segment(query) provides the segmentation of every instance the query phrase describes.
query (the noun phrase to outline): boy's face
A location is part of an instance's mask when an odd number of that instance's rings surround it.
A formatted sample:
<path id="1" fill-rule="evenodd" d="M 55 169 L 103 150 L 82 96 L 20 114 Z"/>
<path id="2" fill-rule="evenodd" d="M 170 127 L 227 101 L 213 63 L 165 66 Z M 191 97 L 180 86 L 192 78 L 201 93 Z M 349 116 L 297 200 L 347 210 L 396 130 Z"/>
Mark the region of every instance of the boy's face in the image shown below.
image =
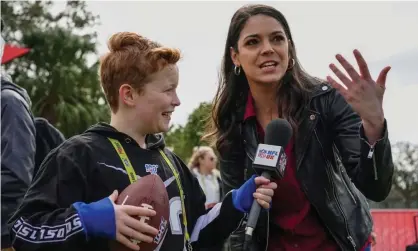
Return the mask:
<path id="1" fill-rule="evenodd" d="M 175 108 L 180 105 L 180 101 L 177 95 L 176 89 L 177 89 L 179 78 L 179 73 L 176 65 L 168 65 L 160 71 L 153 74 L 147 78 L 147 82 L 139 94 L 135 94 L 133 102 L 136 117 L 140 120 L 141 128 L 146 134 L 159 133 L 168 131 L 172 113 L 174 112 Z"/>

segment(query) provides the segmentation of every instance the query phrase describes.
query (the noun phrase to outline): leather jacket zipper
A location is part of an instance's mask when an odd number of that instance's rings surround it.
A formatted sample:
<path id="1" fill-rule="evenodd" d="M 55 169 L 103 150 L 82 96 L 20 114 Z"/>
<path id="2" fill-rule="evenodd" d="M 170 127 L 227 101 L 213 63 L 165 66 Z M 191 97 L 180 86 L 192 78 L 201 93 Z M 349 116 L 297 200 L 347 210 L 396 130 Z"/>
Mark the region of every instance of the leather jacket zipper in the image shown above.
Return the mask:
<path id="1" fill-rule="evenodd" d="M 373 165 L 374 175 L 374 179 L 377 180 L 378 180 L 377 168 L 376 166 L 374 152 L 375 145 L 381 140 L 384 138 L 378 140 L 372 145 L 370 145 L 368 141 L 363 138 L 361 139 L 370 147 L 367 158 L 370 159 L 372 159 Z"/>
<path id="2" fill-rule="evenodd" d="M 367 158 L 368 156 L 368 159 L 372 159 L 373 165 L 374 174 L 374 178 L 377 182 L 378 178 L 377 170 L 376 166 L 374 152 L 374 146 L 376 145 L 370 145 L 369 144 L 370 148 Z"/>
<path id="3" fill-rule="evenodd" d="M 254 162 L 254 158 L 251 156 L 250 155 L 247 151 L 245 151 L 248 158 L 253 162 Z"/>
<path id="4" fill-rule="evenodd" d="M 335 235 L 331 230 L 325 223 L 324 225 L 331 235 L 336 241 L 337 243 L 337 245 L 338 243 L 340 247 L 343 246 L 339 244 L 336 237 L 335 236 Z M 313 206 L 320 217 L 321 218 L 323 218 L 321 213 L 318 209 L 315 204 L 311 203 L 312 207 Z M 308 199 L 309 200 L 310 200 L 309 196 L 307 192 L 307 188 L 303 185 L 302 184 L 302 188 L 304 192 Z"/>
<path id="5" fill-rule="evenodd" d="M 335 187 L 335 185 L 330 173 L 329 167 L 327 167 L 326 170 L 328 178 L 332 185 L 333 192 L 335 200 L 337 203 L 337 205 L 343 217 L 347 234 L 348 234 L 346 238 L 348 239 L 352 246 L 354 251 L 356 250 L 356 245 L 353 238 L 352 238 L 348 225 L 348 221 L 346 216 L 338 199 L 338 196 L 336 196 Z M 321 141 L 320 141 L 316 131 L 314 128 L 314 133 L 317 140 L 321 148 L 321 150 L 323 157 L 327 164 L 328 164 L 323 148 Z"/>
<path id="6" fill-rule="evenodd" d="M 245 152 L 248 158 L 253 162 L 254 162 L 254 158 L 250 155 L 246 149 L 244 149 Z M 244 168 L 244 179 L 247 180 L 248 176 L 248 168 Z M 252 168 L 252 164 L 251 167 L 256 175 L 256 173 L 257 173 L 253 167 Z M 246 140 L 244 140 L 244 144 L 246 144 Z"/>
<path id="7" fill-rule="evenodd" d="M 353 193 L 349 187 L 349 184 L 347 184 L 346 179 L 345 177 L 341 177 L 344 179 L 342 179 L 345 186 L 347 190 L 355 205 L 357 205 L 357 201 L 356 201 Z M 343 170 L 339 170 L 341 171 L 341 175 L 344 176 Z"/>

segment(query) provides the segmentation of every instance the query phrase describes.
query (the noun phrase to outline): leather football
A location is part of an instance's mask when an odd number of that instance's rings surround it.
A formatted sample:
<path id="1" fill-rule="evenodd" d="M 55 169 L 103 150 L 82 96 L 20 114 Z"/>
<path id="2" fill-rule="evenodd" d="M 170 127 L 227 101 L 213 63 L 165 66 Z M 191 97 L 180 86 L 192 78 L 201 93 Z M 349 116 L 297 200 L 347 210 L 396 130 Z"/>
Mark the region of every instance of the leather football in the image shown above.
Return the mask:
<path id="1" fill-rule="evenodd" d="M 152 174 L 140 178 L 135 182 L 126 187 L 118 197 L 116 204 L 121 205 L 130 205 L 150 208 L 156 211 L 156 215 L 152 217 L 140 217 L 140 221 L 144 221 L 153 227 L 159 230 L 159 233 L 154 238 L 153 242 L 149 243 L 132 240 L 131 241 L 139 245 L 141 251 L 153 251 L 158 247 L 163 240 L 166 233 L 167 233 L 169 221 L 169 200 L 166 188 L 163 181 L 158 175 Z M 117 241 L 112 241 L 110 245 L 110 251 L 133 251 Z"/>

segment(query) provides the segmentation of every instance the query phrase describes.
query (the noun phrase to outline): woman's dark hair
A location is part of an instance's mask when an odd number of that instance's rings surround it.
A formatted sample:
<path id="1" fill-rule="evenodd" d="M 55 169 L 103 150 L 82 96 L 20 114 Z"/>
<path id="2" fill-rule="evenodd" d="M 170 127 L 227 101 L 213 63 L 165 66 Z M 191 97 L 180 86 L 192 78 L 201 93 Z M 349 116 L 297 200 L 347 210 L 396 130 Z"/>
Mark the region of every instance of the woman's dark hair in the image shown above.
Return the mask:
<path id="1" fill-rule="evenodd" d="M 232 47 L 238 52 L 238 42 L 240 34 L 244 26 L 250 17 L 257 15 L 265 15 L 274 18 L 283 26 L 286 36 L 289 40 L 289 60 L 294 59 L 295 63 L 285 74 L 281 81 L 277 91 L 279 112 L 279 116 L 288 120 L 296 134 L 303 108 L 308 104 L 309 92 L 315 84 L 314 78 L 312 77 L 303 70 L 297 58 L 295 46 L 290 30 L 289 26 L 283 14 L 274 8 L 266 5 L 258 4 L 250 4 L 242 7 L 236 11 L 231 20 L 228 32 L 219 80 L 219 84 L 217 92 L 213 102 L 212 113 L 208 125 L 208 131 L 203 139 L 209 139 L 219 152 L 225 151 L 235 137 L 233 136 L 239 136 L 239 129 L 236 123 L 242 119 L 236 111 L 245 106 L 247 100 L 249 87 L 248 82 L 242 70 L 238 76 L 234 74 L 234 65 L 231 57 L 230 48 Z"/>

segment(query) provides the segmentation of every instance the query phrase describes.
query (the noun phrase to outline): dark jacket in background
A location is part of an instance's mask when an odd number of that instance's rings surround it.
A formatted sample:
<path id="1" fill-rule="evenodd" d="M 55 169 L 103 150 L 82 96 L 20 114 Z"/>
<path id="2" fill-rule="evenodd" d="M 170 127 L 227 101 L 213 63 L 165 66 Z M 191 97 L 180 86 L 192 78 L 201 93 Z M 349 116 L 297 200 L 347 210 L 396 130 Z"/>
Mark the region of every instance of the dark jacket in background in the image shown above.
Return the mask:
<path id="1" fill-rule="evenodd" d="M 50 151 L 59 146 L 65 139 L 64 135 L 56 128 L 45 119 L 41 117 L 36 117 L 34 120 L 36 131 L 36 148 L 35 161 L 34 174 L 37 173 L 42 162 Z"/>
<path id="2" fill-rule="evenodd" d="M 3 76 L 1 78 L 1 248 L 6 248 L 11 246 L 9 236 L 9 231 L 6 225 L 7 221 L 14 213 L 24 196 L 31 182 L 33 174 L 36 145 L 35 140 L 35 128 L 32 114 L 30 110 L 30 99 L 26 91 L 22 88 L 14 84 L 8 79 Z"/>

